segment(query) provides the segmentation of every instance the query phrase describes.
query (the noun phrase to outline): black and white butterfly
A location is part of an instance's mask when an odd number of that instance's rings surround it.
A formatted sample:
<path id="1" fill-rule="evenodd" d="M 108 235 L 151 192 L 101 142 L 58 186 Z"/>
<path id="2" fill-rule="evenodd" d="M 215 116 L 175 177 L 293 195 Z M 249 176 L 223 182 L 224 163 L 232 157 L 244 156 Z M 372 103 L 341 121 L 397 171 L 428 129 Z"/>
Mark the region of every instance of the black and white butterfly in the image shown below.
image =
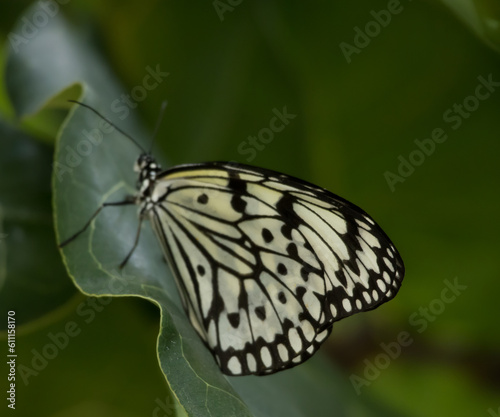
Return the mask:
<path id="1" fill-rule="evenodd" d="M 137 195 L 120 202 L 103 204 L 81 230 L 59 245 L 64 246 L 82 233 L 104 206 L 134 204 L 140 205 L 140 219 L 150 220 L 174 275 L 184 307 L 193 326 L 212 353 L 221 370 L 227 375 L 269 374 L 298 365 L 313 355 L 330 333 L 334 322 L 358 312 L 373 309 L 394 297 L 399 289 L 404 276 L 403 260 L 389 238 L 367 213 L 355 205 L 324 189 L 299 179 L 269 170 L 236 163 L 216 162 L 182 165 L 164 171 L 146 151 L 137 160 L 135 168 L 139 175 Z"/>

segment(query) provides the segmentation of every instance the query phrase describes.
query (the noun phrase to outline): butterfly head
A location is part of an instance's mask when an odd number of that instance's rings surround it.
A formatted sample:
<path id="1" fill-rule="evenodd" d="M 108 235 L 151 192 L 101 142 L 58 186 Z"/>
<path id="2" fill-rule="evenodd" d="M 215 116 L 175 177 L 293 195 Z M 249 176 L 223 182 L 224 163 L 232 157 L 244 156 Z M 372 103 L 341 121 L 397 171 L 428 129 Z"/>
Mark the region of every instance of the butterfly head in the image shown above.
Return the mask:
<path id="1" fill-rule="evenodd" d="M 134 171 L 139 173 L 138 181 L 137 186 L 141 193 L 143 193 L 148 189 L 155 183 L 157 175 L 162 170 L 160 165 L 156 161 L 149 153 L 144 153 L 139 156 L 134 166 Z"/>

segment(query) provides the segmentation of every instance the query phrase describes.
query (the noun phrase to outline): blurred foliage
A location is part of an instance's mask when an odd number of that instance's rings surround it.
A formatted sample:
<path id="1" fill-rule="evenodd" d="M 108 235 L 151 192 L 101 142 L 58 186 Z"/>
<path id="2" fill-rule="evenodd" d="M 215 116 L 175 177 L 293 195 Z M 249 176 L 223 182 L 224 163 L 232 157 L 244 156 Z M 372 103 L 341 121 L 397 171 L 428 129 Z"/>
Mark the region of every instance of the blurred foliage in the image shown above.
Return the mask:
<path id="1" fill-rule="evenodd" d="M 13 310 L 17 312 L 16 319 L 18 326 L 35 320 L 65 304 L 76 292 L 74 287 L 68 279 L 58 253 L 54 250 L 55 244 L 52 221 L 50 181 L 52 166 L 52 149 L 23 134 L 0 119 L 0 163 L 3 173 L 0 179 L 0 304 L 5 311 Z M 0 330 L 7 329 L 7 322 L 0 322 Z M 29 309 L 24 308 L 29 304 Z"/>
<path id="2" fill-rule="evenodd" d="M 359 408 L 353 405 L 345 415 L 387 415 L 387 408 L 407 416 L 487 415 L 500 407 L 500 334 L 496 331 L 497 295 L 500 289 L 497 255 L 499 249 L 498 142 L 500 94 L 494 83 L 474 100 L 482 79 L 500 80 L 498 49 L 498 7 L 494 1 L 400 1 L 399 13 L 387 13 L 390 2 L 243 2 L 222 12 L 214 6 L 227 1 L 201 3 L 195 8 L 183 2 L 74 0 L 60 5 L 53 16 L 64 15 L 79 34 L 82 48 L 97 48 L 107 63 L 104 69 L 109 74 L 97 92 L 107 90 L 114 76 L 121 94 L 135 94 L 150 69 L 158 66 L 170 75 L 130 110 L 148 126 L 154 126 L 161 100 L 170 102 L 154 147 L 173 164 L 210 160 L 235 160 L 282 171 L 324 186 L 363 207 L 379 221 L 399 249 L 407 266 L 407 277 L 397 298 L 375 311 L 337 323 L 328 344 L 322 349 L 344 372 L 337 385 L 342 392 L 354 391 L 352 374 L 366 378 L 367 364 L 380 363 L 384 348 L 406 331 L 413 341 L 359 391 Z M 27 415 L 100 415 L 152 415 L 158 398 L 170 397 L 156 365 L 153 346 L 159 317 L 141 303 L 119 300 L 96 317 L 100 318 L 67 347 L 17 397 L 21 407 L 39 398 L 37 409 L 25 409 Z M 60 265 L 52 266 L 57 255 L 53 237 L 43 237 L 51 223 L 45 219 L 42 233 L 25 224 L 16 225 L 20 232 L 14 236 L 7 201 L 33 194 L 33 190 L 47 189 L 47 166 L 36 165 L 39 157 L 45 161 L 65 111 L 59 102 L 36 102 L 40 88 L 54 81 L 63 88 L 80 77 L 102 73 L 95 60 L 68 61 L 68 56 L 86 57 L 78 51 L 63 52 L 58 65 L 67 78 L 43 77 L 35 88 L 20 73 L 0 87 L 0 106 L 3 122 L 1 172 L 3 185 L 17 177 L 26 181 L 10 195 L 2 187 L 0 232 L 8 236 L 0 242 L 0 280 L 17 283 L 38 278 L 48 288 L 55 288 L 63 274 Z M 36 300 L 46 318 L 18 329 L 19 360 L 29 365 L 34 349 L 42 349 L 50 332 L 59 332 L 71 319 L 87 329 L 76 309 L 72 291 L 53 292 Z M 249 139 L 269 124 L 273 109 L 285 107 L 297 117 L 269 143 L 248 154 Z M 0 32 L 5 38 L 1 63 L 6 63 L 5 51 L 13 45 L 12 30 L 30 2 L 16 1 L 1 9 Z M 419 148 L 415 140 L 427 140 L 438 127 L 448 136 L 404 178 L 398 170 Z M 466 288 L 453 302 L 443 302 L 442 290 L 456 278 Z M 38 149 L 16 165 L 7 153 L 13 139 L 21 149 Z M 26 199 L 29 209 L 47 218 L 47 197 L 42 195 L 40 203 Z M 60 407 L 50 394 L 56 385 L 66 400 Z M 103 160 L 113 155 L 91 154 L 98 172 Z M 112 99 L 103 93 L 102 110 L 111 109 Z M 26 294 L 26 310 L 31 312 L 33 287 Z M 24 256 L 27 273 L 12 268 Z M 390 188 L 386 172 L 402 177 Z M 31 244 L 8 239 L 23 232 Z M 33 179 L 19 176 L 28 168 L 39 174 Z M 140 127 L 131 127 L 135 136 L 149 137 Z M 358 50 L 346 59 L 345 43 Z M 428 323 L 421 333 L 414 317 Z M 11 93 L 13 89 L 27 94 L 21 100 Z M 48 253 L 34 251 L 35 244 Z M 47 245 L 34 243 L 43 238 Z M 47 112 L 36 114 L 43 106 Z"/>

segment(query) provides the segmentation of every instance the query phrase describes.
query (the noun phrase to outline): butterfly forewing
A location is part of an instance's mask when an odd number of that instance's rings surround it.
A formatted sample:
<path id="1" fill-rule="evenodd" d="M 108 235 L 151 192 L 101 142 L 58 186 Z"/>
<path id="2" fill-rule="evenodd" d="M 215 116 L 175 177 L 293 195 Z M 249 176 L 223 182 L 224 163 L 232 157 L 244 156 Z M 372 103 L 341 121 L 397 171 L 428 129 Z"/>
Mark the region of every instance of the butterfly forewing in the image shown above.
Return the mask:
<path id="1" fill-rule="evenodd" d="M 387 236 L 363 210 L 330 192 L 298 179 L 271 171 L 238 164 L 220 163 L 178 166 L 157 176 L 151 200 L 155 202 L 149 213 L 159 239 L 173 269 L 185 308 L 194 327 L 211 350 L 222 370 L 229 375 L 262 374 L 271 373 L 300 364 L 313 354 L 330 333 L 332 323 L 357 312 L 372 309 L 393 297 L 399 289 L 404 273 L 402 260 Z"/>

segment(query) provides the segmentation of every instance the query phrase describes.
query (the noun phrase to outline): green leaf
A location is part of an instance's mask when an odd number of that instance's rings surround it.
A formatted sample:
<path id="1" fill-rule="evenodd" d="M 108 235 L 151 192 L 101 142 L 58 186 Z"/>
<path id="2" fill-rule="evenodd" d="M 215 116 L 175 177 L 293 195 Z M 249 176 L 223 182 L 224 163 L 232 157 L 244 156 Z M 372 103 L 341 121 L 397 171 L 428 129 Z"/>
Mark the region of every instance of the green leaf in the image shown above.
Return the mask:
<path id="1" fill-rule="evenodd" d="M 68 280 L 60 262 L 53 233 L 50 200 L 50 183 L 52 152 L 50 148 L 35 141 L 29 136 L 10 126 L 0 117 L 0 165 L 4 173 L 0 178 L 0 305 L 4 313 L 10 310 L 15 311 L 16 324 L 19 326 L 41 317 L 65 304 L 75 293 L 74 288 Z M 0 330 L 6 330 L 7 322 L 3 319 L 0 323 Z"/>
<path id="2" fill-rule="evenodd" d="M 133 417 L 140 416 L 173 417 L 183 415 L 175 413 L 175 399 L 169 391 L 163 376 L 158 370 L 158 362 L 154 354 L 157 325 L 150 318 L 149 305 L 137 299 L 97 298 L 79 296 L 65 310 L 66 314 L 60 319 L 26 334 L 18 334 L 16 349 L 17 358 L 16 393 L 17 401 L 16 408 L 21 416 L 54 417 Z M 128 331 L 115 331 L 124 328 L 124 322 Z"/>

